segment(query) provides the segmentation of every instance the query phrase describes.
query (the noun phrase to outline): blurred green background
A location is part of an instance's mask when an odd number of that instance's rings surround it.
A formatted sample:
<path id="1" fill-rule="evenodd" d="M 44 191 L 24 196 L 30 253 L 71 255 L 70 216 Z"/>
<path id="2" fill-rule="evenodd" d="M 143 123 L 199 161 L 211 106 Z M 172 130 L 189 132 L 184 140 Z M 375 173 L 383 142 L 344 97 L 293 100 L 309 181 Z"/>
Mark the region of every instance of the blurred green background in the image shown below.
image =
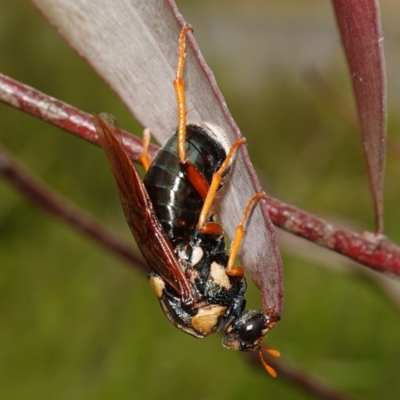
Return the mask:
<path id="1" fill-rule="evenodd" d="M 6 183 L 0 179 L 0 398 L 10 400 L 171 398 L 176 399 L 307 399 L 312 397 L 281 377 L 272 380 L 266 373 L 251 366 L 243 354 L 224 350 L 219 335 L 198 341 L 178 331 L 164 318 L 145 276 L 26 201 Z M 266 190 L 280 199 L 359 232 L 373 229 L 372 207 L 358 132 L 354 123 L 354 108 L 349 79 L 329 2 L 311 1 L 179 1 L 178 5 L 187 21 L 194 25 L 196 38 L 214 73 L 232 113 L 248 142 L 248 149 Z M 269 336 L 267 344 L 282 351 L 282 360 L 314 375 L 318 380 L 363 399 L 392 399 L 400 397 L 399 369 L 400 365 L 400 292 L 398 284 L 356 268 L 349 260 L 282 233 L 278 234 L 285 270 L 285 307 L 282 321 Z M 19 0 L 2 0 L 0 4 L 0 72 L 86 111 L 106 111 L 114 114 L 125 129 L 141 134 L 141 130 L 111 91 L 65 43 L 29 3 Z M 100 149 L 0 103 L 0 143 L 40 178 L 132 242 L 108 166 Z M 386 0 L 382 6 L 388 74 L 389 150 L 387 162 L 385 194 L 385 234 L 400 244 L 398 207 L 400 203 L 400 120 L 398 112 L 400 100 L 399 2 Z M 260 307 L 259 293 L 252 287 L 248 296 L 251 307 Z"/>

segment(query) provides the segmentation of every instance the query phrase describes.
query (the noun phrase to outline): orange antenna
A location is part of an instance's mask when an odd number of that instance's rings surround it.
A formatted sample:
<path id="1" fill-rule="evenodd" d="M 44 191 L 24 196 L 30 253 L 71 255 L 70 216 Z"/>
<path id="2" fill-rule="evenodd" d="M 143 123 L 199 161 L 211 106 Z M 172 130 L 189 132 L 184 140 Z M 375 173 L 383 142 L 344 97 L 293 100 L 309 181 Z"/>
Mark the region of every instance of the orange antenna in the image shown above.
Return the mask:
<path id="1" fill-rule="evenodd" d="M 267 371 L 273 378 L 277 377 L 277 374 L 274 368 L 273 368 L 269 365 L 268 364 L 264 358 L 261 348 L 262 347 L 263 348 L 274 357 L 280 357 L 280 352 L 277 350 L 268 348 L 264 343 L 262 340 L 261 343 L 260 341 L 261 346 L 258 350 L 259 357 L 264 367 Z"/>
<path id="2" fill-rule="evenodd" d="M 267 347 L 263 341 L 261 341 L 261 345 L 264 349 L 265 350 L 273 356 L 276 357 L 280 357 L 281 355 L 281 354 L 278 350 L 269 348 L 270 347 Z"/>

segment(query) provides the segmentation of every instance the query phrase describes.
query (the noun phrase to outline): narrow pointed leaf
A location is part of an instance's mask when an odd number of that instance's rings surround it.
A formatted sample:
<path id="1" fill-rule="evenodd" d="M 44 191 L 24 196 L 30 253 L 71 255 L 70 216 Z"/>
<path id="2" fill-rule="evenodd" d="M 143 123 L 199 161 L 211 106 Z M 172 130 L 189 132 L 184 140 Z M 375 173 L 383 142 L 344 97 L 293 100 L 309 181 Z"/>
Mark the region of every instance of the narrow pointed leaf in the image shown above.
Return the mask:
<path id="1" fill-rule="evenodd" d="M 376 224 L 376 232 L 381 233 L 383 229 L 383 208 L 382 204 L 383 178 L 385 160 L 386 138 L 386 87 L 385 68 L 383 50 L 383 37 L 380 20 L 378 0 L 332 0 L 346 55 L 351 73 L 353 85 L 357 103 L 358 117 L 362 133 L 364 151 L 367 161 L 374 203 Z"/>
<path id="2" fill-rule="evenodd" d="M 175 77 L 178 38 L 184 22 L 172 0 L 118 0 L 114 1 L 104 0 L 93 1 L 87 0 L 34 0 L 35 4 L 52 24 L 56 27 L 67 41 L 81 56 L 85 58 L 120 97 L 138 121 L 144 126 L 150 128 L 155 138 L 162 144 L 177 128 L 177 107 L 172 82 Z M 261 201 L 248 222 L 245 238 L 242 244 L 240 257 L 251 278 L 261 290 L 264 308 L 275 307 L 278 312 L 282 311 L 283 292 L 281 260 L 275 237 L 275 232 L 269 217 L 265 202 Z M 222 128 L 231 144 L 241 135 L 227 108 L 222 95 L 218 89 L 213 75 L 206 64 L 192 36 L 189 36 L 184 76 L 186 83 L 186 98 L 188 113 L 188 123 L 210 123 Z M 232 237 L 246 205 L 252 194 L 260 189 L 259 182 L 245 149 L 238 150 L 238 157 L 218 206 L 220 216 L 225 230 Z"/>

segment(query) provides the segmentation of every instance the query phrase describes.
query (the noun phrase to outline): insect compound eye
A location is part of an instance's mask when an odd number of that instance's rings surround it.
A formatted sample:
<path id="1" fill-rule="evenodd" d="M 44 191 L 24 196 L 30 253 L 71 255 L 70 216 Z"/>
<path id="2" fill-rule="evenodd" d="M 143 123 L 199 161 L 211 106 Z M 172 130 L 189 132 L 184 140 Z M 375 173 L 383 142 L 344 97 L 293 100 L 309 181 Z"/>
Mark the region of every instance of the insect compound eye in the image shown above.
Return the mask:
<path id="1" fill-rule="evenodd" d="M 241 340 L 248 343 L 252 343 L 261 338 L 263 329 L 264 329 L 264 321 L 261 317 L 257 317 L 247 321 L 239 328 L 239 336 Z"/>

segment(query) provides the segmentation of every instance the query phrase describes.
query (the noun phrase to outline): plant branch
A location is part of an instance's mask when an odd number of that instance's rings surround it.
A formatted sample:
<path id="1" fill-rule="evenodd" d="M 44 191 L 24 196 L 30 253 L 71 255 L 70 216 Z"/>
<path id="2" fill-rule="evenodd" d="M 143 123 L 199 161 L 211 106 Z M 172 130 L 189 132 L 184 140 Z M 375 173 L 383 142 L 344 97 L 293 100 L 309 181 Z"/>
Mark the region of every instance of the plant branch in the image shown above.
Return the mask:
<path id="1" fill-rule="evenodd" d="M 28 172 L 3 149 L 0 146 L 0 173 L 14 188 L 20 192 L 27 198 L 41 208 L 63 221 L 82 234 L 89 237 L 112 253 L 117 255 L 126 261 L 133 267 L 140 267 L 140 270 L 146 273 L 148 272 L 147 266 L 138 252 L 131 248 L 129 244 L 124 243 L 124 240 L 113 233 L 109 229 L 85 214 L 85 212 L 61 197 L 45 185 L 45 184 Z M 302 372 L 286 365 L 273 359 L 269 359 L 268 363 L 272 365 L 278 372 L 280 376 L 325 400 L 348 400 L 348 397 L 318 383 Z M 254 364 L 265 372 L 257 357 Z"/>
<path id="2" fill-rule="evenodd" d="M 376 235 L 366 232 L 363 236 L 348 230 L 342 229 L 326 221 L 306 212 L 284 203 L 269 196 L 267 200 L 269 214 L 274 225 L 323 247 L 341 254 L 361 264 L 377 271 L 394 275 L 400 276 L 400 248 L 383 235 Z"/>
<path id="3" fill-rule="evenodd" d="M 361 235 L 347 230 L 341 229 L 321 219 L 271 197 L 267 197 L 267 203 L 268 209 L 272 222 L 277 226 L 287 231 L 328 249 L 335 251 L 370 268 L 378 271 L 400 276 L 400 248 L 388 239 L 381 235 L 377 236 L 370 234 Z M 0 100 L 9 105 L 59 127 L 68 132 L 97 145 L 98 143 L 91 116 L 77 109 L 10 78 L 0 74 Z M 127 152 L 133 160 L 137 160 L 141 152 L 142 140 L 124 132 L 124 142 Z M 151 154 L 154 155 L 157 151 L 157 146 L 151 146 Z"/>
<path id="4" fill-rule="evenodd" d="M 99 145 L 97 135 L 93 124 L 93 120 L 91 115 L 69 105 L 43 93 L 27 85 L 21 83 L 0 73 L 0 101 L 58 127 L 93 144 Z M 137 160 L 140 155 L 142 150 L 142 140 L 129 134 L 125 131 L 122 131 L 125 148 L 129 156 Z M 150 144 L 149 149 L 150 155 L 154 156 L 159 149 L 155 146 Z"/>
<path id="5" fill-rule="evenodd" d="M 134 251 L 131 245 L 124 242 L 124 240 L 113 233 L 106 227 L 66 200 L 49 188 L 30 173 L 24 169 L 0 146 L 0 174 L 21 193 L 27 198 L 38 206 L 69 225 L 82 234 L 89 237 L 126 261 L 131 265 L 138 266 L 143 270 L 148 271 L 147 265 L 139 253 Z"/>

